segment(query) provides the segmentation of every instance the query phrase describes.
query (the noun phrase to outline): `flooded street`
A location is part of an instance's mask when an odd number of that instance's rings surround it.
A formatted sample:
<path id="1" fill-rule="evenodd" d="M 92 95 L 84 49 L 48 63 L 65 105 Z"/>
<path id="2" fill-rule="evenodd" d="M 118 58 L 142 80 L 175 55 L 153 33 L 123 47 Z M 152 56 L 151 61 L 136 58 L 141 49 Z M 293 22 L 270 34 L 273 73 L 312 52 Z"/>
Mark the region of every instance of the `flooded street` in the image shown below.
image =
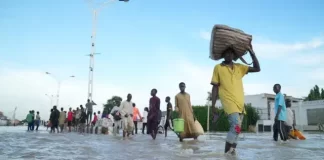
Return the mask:
<path id="1" fill-rule="evenodd" d="M 295 141 L 291 140 L 288 144 L 282 144 L 273 142 L 271 133 L 257 134 L 244 134 L 239 144 L 236 157 L 225 157 L 223 153 L 224 149 L 224 143 L 225 133 L 213 133 L 200 137 L 198 141 L 190 140 L 180 143 L 173 132 L 166 138 L 160 134 L 154 142 L 149 135 L 138 134 L 127 140 L 122 140 L 121 136 L 114 137 L 109 135 L 100 135 L 88 134 L 82 135 L 75 133 L 51 134 L 47 132 L 45 127 L 40 127 L 40 131 L 36 132 L 26 132 L 27 127 L 0 127 L 0 159 L 20 159 L 24 160 L 35 159 L 45 159 L 52 160 L 56 159 L 65 160 L 76 159 L 80 160 L 87 159 L 104 159 L 123 160 L 127 159 L 136 160 L 165 160 L 169 159 L 176 160 L 197 160 L 208 159 L 212 160 L 221 159 L 271 160 L 288 159 L 308 159 L 317 160 L 324 159 L 324 135 L 316 134 L 305 134 L 307 140 L 303 141 Z"/>

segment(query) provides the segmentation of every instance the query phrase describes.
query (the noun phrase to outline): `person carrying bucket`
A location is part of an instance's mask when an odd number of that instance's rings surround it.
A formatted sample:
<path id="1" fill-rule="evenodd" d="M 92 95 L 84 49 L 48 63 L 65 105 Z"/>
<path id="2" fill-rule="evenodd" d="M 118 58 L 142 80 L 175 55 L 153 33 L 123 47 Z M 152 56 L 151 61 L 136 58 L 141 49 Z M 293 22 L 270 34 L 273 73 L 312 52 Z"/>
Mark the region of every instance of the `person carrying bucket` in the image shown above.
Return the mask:
<path id="1" fill-rule="evenodd" d="M 222 54 L 224 60 L 221 64 L 217 64 L 214 68 L 211 81 L 212 89 L 212 103 L 213 111 L 217 112 L 216 106 L 216 102 L 218 95 L 224 108 L 226 114 L 230 123 L 230 127 L 229 131 L 227 135 L 225 146 L 225 153 L 233 155 L 236 155 L 235 149 L 236 149 L 239 136 L 241 132 L 241 126 L 245 112 L 244 105 L 244 97 L 243 84 L 242 80 L 244 76 L 248 73 L 253 72 L 260 72 L 260 66 L 257 58 L 252 48 L 252 44 L 247 49 L 249 52 L 253 62 L 253 66 L 252 67 L 244 65 L 237 63 L 233 63 L 235 52 L 232 47 L 227 48 Z"/>
<path id="2" fill-rule="evenodd" d="M 194 116 L 193 111 L 191 104 L 190 95 L 187 93 L 185 91 L 186 86 L 184 82 L 182 82 L 179 84 L 180 92 L 175 97 L 175 112 L 176 110 L 179 114 L 179 116 L 180 120 L 184 121 L 183 128 L 184 129 L 182 133 L 181 131 L 178 136 L 181 143 L 185 138 L 193 138 L 196 140 L 199 135 L 195 125 L 195 120 L 196 120 Z M 175 123 L 175 128 L 178 128 L 179 126 L 178 127 Z M 179 119 L 175 120 L 178 121 Z"/>

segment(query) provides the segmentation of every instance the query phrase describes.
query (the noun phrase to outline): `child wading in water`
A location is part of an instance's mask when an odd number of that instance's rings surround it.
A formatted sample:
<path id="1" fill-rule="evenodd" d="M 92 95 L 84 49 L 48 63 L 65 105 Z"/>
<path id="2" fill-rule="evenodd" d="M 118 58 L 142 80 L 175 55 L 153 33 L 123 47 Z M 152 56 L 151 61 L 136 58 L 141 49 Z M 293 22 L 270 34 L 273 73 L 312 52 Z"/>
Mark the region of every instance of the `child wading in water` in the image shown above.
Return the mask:
<path id="1" fill-rule="evenodd" d="M 102 134 L 109 134 L 109 123 L 110 123 L 108 118 L 109 116 L 109 114 L 106 115 L 106 116 L 102 118 L 101 131 Z"/>
<path id="2" fill-rule="evenodd" d="M 293 112 L 291 108 L 291 101 L 288 99 L 286 99 L 285 104 L 286 104 L 287 118 L 286 123 L 285 121 L 286 129 L 286 133 L 288 138 L 297 139 L 297 138 L 292 135 L 290 135 L 290 131 L 295 129 L 294 116 Z"/>

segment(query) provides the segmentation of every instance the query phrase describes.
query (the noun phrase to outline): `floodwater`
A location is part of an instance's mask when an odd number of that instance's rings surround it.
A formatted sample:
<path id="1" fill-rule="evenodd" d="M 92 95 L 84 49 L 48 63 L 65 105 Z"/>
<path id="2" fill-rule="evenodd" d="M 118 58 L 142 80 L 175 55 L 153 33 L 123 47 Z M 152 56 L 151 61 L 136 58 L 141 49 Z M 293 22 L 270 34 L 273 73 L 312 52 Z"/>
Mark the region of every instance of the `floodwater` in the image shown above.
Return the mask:
<path id="1" fill-rule="evenodd" d="M 27 127 L 0 127 L 0 160 L 12 160 L 16 159 L 27 160 L 39 159 L 54 160 L 82 160 L 89 159 L 94 160 L 98 159 L 127 160 L 198 160 L 220 160 L 224 159 L 253 160 L 286 160 L 299 159 L 324 160 L 324 135 L 320 134 L 305 134 L 307 139 L 303 141 L 290 140 L 287 144 L 282 144 L 278 142 L 273 142 L 271 133 L 265 133 L 251 134 L 246 133 L 242 136 L 237 149 L 237 157 L 228 156 L 224 156 L 224 140 L 227 133 L 210 133 L 200 137 L 197 142 L 189 139 L 180 144 L 176 136 L 172 133 L 166 138 L 161 134 L 158 135 L 156 141 L 152 140 L 150 136 L 139 134 L 123 141 L 121 136 L 101 135 L 89 134 L 81 135 L 77 133 L 49 134 L 45 127 L 40 127 L 40 131 L 26 132 Z"/>

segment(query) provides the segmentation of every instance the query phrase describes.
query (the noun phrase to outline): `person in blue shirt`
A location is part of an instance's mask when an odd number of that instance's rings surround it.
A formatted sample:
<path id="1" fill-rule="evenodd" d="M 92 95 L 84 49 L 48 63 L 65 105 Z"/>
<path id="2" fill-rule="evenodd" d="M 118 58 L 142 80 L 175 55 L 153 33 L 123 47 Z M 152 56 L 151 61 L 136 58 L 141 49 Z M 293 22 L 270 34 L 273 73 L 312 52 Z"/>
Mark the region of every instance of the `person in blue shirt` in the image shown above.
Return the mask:
<path id="1" fill-rule="evenodd" d="M 285 122 L 287 118 L 286 108 L 285 99 L 284 95 L 281 92 L 281 85 L 279 84 L 275 84 L 273 88 L 273 90 L 276 94 L 275 99 L 275 112 L 274 129 L 274 133 L 273 137 L 275 141 L 278 141 L 278 134 L 279 134 L 282 141 L 286 142 L 287 140 L 287 135 L 285 126 Z"/>

